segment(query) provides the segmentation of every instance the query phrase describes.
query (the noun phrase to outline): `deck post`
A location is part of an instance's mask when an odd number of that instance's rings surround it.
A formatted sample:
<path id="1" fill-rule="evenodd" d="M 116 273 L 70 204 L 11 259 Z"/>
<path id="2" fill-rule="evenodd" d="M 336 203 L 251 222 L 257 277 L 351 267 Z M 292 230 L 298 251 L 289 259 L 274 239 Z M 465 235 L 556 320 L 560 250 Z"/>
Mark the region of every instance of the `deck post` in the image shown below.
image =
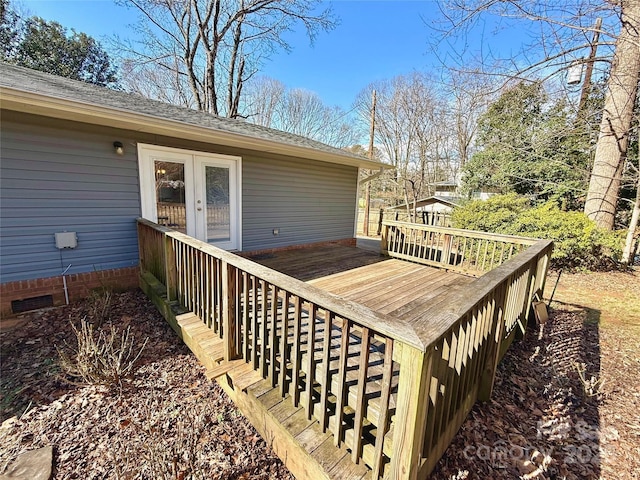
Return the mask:
<path id="1" fill-rule="evenodd" d="M 451 255 L 453 240 L 453 236 L 449 234 L 445 234 L 444 239 L 442 255 L 441 261 L 444 269 L 450 264 Z"/>
<path id="2" fill-rule="evenodd" d="M 168 302 L 179 300 L 177 297 L 177 279 L 176 258 L 176 254 L 173 241 L 171 237 L 164 235 L 163 242 L 165 265 L 166 293 Z"/>
<path id="3" fill-rule="evenodd" d="M 224 360 L 229 361 L 238 357 L 238 352 L 236 346 L 236 337 L 237 333 L 236 328 L 236 281 L 235 277 L 237 273 L 236 269 L 223 260 L 221 266 L 222 273 L 221 286 L 222 290 L 223 322 L 224 356 Z"/>
<path id="4" fill-rule="evenodd" d="M 383 255 L 388 255 L 388 237 L 390 226 L 386 224 L 384 224 L 381 228 L 381 241 L 380 246 L 381 244 L 381 249 L 380 254 Z"/>
<path id="5" fill-rule="evenodd" d="M 433 350 L 429 349 L 427 353 L 403 343 L 401 354 L 399 379 L 393 443 L 393 454 L 391 460 L 391 473 L 390 478 L 413 480 L 417 479 L 422 463 L 422 455 L 429 401 L 428 394 L 432 369 Z"/>

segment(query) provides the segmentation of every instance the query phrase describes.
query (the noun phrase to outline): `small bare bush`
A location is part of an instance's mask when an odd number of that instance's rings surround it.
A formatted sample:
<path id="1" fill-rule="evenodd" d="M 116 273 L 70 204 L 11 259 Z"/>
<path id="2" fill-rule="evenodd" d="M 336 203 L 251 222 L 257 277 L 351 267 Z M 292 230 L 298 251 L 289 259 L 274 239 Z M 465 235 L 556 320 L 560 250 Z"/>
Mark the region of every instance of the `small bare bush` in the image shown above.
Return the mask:
<path id="1" fill-rule="evenodd" d="M 593 376 L 587 379 L 586 367 L 586 363 L 574 363 L 574 367 L 578 374 L 581 382 L 583 386 L 585 395 L 589 397 L 594 397 L 600 395 L 602 391 L 602 387 L 604 386 L 604 379 Z"/>
<path id="2" fill-rule="evenodd" d="M 129 326 L 122 332 L 117 331 L 112 325 L 108 332 L 101 330 L 96 332 L 91 324 L 83 318 L 79 329 L 71 324 L 72 328 L 77 340 L 76 348 L 69 346 L 65 341 L 66 349 L 57 348 L 60 359 L 60 367 L 68 376 L 85 384 L 110 386 L 121 385 L 123 380 L 132 375 L 136 364 L 146 345 L 148 338 L 144 342 L 141 348 L 136 348 L 135 339 L 131 334 Z"/>
<path id="3" fill-rule="evenodd" d="M 109 319 L 113 297 L 113 293 L 111 289 L 103 286 L 103 287 L 92 291 L 89 300 L 89 316 L 98 326 L 102 325 L 104 321 Z"/>

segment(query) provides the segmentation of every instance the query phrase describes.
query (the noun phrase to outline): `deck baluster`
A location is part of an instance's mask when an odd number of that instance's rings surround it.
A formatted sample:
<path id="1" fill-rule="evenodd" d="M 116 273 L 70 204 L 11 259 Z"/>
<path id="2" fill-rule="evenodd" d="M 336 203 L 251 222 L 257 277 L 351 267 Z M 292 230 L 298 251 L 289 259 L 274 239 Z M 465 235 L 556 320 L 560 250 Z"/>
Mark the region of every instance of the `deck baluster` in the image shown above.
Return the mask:
<path id="1" fill-rule="evenodd" d="M 315 380 L 315 358 L 316 311 L 317 307 L 314 303 L 310 303 L 308 322 L 307 343 L 307 361 L 306 384 L 306 397 L 305 410 L 307 415 L 307 419 L 311 419 L 313 415 L 313 391 Z"/>
<path id="2" fill-rule="evenodd" d="M 246 361 L 251 361 L 251 346 L 250 342 L 251 320 L 250 295 L 251 295 L 250 286 L 250 275 L 246 272 L 242 272 L 243 286 L 243 333 L 244 357 Z"/>
<path id="3" fill-rule="evenodd" d="M 331 387 L 330 374 L 331 367 L 332 319 L 332 313 L 325 309 L 324 316 L 324 337 L 321 364 L 322 362 L 322 377 L 319 383 L 321 388 L 320 399 L 320 424 L 323 432 L 325 432 L 328 426 L 328 422 L 327 401 Z"/>
<path id="4" fill-rule="evenodd" d="M 270 354 L 269 361 L 269 377 L 272 387 L 276 387 L 277 383 L 277 368 L 276 361 L 278 346 L 277 330 L 278 314 L 279 290 L 277 286 L 271 284 L 271 308 L 270 321 L 269 350 Z"/>
<path id="5" fill-rule="evenodd" d="M 261 292 L 261 316 L 260 320 L 261 326 L 260 351 L 260 356 L 261 374 L 263 378 L 267 378 L 268 371 L 267 370 L 267 350 L 268 328 L 268 318 L 267 311 L 268 313 L 267 294 L 267 285 L 264 280 L 260 280 Z"/>
<path id="6" fill-rule="evenodd" d="M 347 319 L 343 319 L 341 331 L 341 339 L 339 355 L 339 363 L 337 384 L 336 401 L 334 440 L 334 445 L 338 446 L 342 441 L 344 429 L 343 421 L 346 391 L 346 373 L 349 354 L 349 347 L 350 333 L 352 325 L 351 321 Z"/>
<path id="7" fill-rule="evenodd" d="M 393 340 L 389 338 L 386 339 L 385 348 L 383 370 L 383 375 L 380 398 L 380 413 L 379 422 L 376 435 L 374 457 L 372 471 L 372 478 L 375 480 L 381 477 L 383 472 L 383 456 L 385 437 L 387 432 L 388 424 L 390 418 L 389 407 L 391 392 L 391 384 L 393 373 Z"/>
<path id="8" fill-rule="evenodd" d="M 302 321 L 301 299 L 296 295 L 294 298 L 294 326 L 293 337 L 292 360 L 292 370 L 290 395 L 291 395 L 293 404 L 296 408 L 298 406 L 300 397 L 300 373 L 302 365 L 301 364 L 301 343 Z"/>
<path id="9" fill-rule="evenodd" d="M 258 298 L 259 283 L 257 278 L 253 275 L 251 276 L 252 288 L 252 310 L 251 347 L 251 358 L 254 370 L 258 370 L 259 366 L 258 345 L 259 330 L 258 307 Z"/>
<path id="10" fill-rule="evenodd" d="M 285 292 L 282 307 L 282 323 L 281 336 L 280 359 L 280 377 L 279 381 L 280 387 L 280 395 L 284 398 L 287 391 L 286 387 L 287 361 L 288 342 L 289 320 L 289 314 L 290 296 L 289 292 Z"/>
<path id="11" fill-rule="evenodd" d="M 362 434 L 364 415 L 366 388 L 368 376 L 369 357 L 371 336 L 370 330 L 366 327 L 362 327 L 361 334 L 361 343 L 357 387 L 357 394 L 354 422 L 354 439 L 351 456 L 353 463 L 359 463 L 362 452 Z"/>

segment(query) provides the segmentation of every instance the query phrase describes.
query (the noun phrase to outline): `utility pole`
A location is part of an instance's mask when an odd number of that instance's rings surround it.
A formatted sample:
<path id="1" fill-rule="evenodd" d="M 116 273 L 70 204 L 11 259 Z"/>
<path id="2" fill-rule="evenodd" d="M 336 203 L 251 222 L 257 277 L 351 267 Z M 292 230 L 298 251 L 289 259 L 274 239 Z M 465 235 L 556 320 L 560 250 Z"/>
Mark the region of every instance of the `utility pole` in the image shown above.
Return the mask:
<path id="1" fill-rule="evenodd" d="M 370 201 L 371 187 L 371 181 L 367 181 L 365 188 L 365 198 L 363 226 L 363 232 L 364 236 L 369 236 Z M 370 134 L 368 156 L 371 161 L 373 158 L 374 138 L 375 132 L 375 120 L 376 98 L 376 91 L 372 90 L 372 101 L 370 125 Z"/>
<path id="2" fill-rule="evenodd" d="M 586 106 L 586 102 L 590 93 L 591 79 L 598 47 L 600 32 L 602 25 L 602 18 L 598 17 L 595 24 L 593 38 L 591 45 L 590 53 L 587 62 L 584 82 L 582 88 L 578 109 L 578 113 L 580 114 Z"/>

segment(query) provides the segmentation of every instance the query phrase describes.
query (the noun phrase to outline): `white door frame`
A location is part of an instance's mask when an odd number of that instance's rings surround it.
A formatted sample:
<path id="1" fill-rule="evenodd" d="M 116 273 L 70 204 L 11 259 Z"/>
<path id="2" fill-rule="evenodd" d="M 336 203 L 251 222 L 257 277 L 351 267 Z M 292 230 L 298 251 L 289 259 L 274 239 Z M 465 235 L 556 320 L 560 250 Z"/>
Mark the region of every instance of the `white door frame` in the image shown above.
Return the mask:
<path id="1" fill-rule="evenodd" d="M 196 192 L 203 192 L 204 173 L 203 169 L 206 164 L 217 166 L 234 166 L 230 170 L 230 195 L 233 199 L 230 203 L 231 229 L 231 242 L 219 246 L 231 250 L 242 250 L 242 157 L 225 155 L 147 144 L 137 143 L 142 217 L 157 223 L 157 212 L 155 192 L 155 160 L 182 163 L 185 167 L 185 211 L 187 223 L 187 234 L 206 242 L 204 225 L 206 221 L 206 209 L 202 210 L 201 218 L 198 218 Z M 235 182 L 232 180 L 235 172 Z"/>

